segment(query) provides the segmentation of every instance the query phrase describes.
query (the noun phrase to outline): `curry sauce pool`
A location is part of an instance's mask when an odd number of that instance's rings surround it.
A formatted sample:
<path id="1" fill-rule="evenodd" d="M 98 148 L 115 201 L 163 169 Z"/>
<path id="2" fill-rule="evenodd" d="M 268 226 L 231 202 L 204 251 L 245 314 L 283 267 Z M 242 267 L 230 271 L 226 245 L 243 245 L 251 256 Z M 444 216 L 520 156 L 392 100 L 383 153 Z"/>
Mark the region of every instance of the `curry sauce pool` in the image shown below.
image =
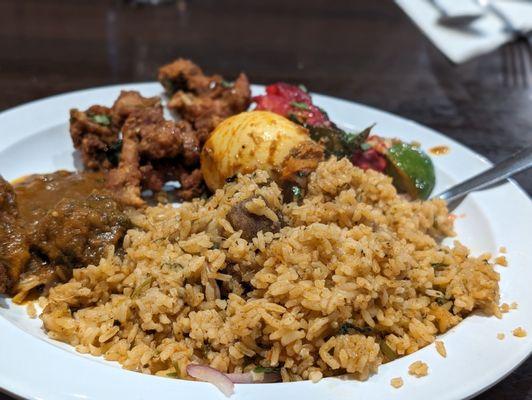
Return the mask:
<path id="1" fill-rule="evenodd" d="M 489 260 L 489 254 L 472 257 L 467 248 L 457 242 L 451 247 L 440 244 L 442 238 L 453 235 L 452 224 L 443 200 L 410 201 L 398 194 L 389 177 L 375 171 L 363 171 L 344 159 L 331 158 L 310 175 L 308 190 L 301 202 L 282 203 L 282 192 L 264 170 L 238 177 L 208 199 L 197 199 L 178 208 L 160 205 L 129 214 L 134 226 L 125 236 L 123 253 L 114 253 L 112 247 L 98 264 L 74 271 L 72 280 L 53 288 L 41 302 L 45 307 L 41 317 L 49 336 L 75 346 L 78 351 L 117 361 L 128 369 L 151 374 L 190 379 L 186 368 L 191 364 L 207 365 L 224 373 L 242 373 L 266 369 L 285 382 L 347 374 L 364 380 L 384 362 L 416 351 L 432 342 L 476 309 L 490 316 L 498 313 L 499 277 Z M 237 232 L 226 217 L 237 206 L 250 218 L 270 219 L 275 232 Z"/>
<path id="2" fill-rule="evenodd" d="M 86 172 L 76 173 L 65 171 L 58 171 L 50 174 L 36 174 L 19 179 L 11 185 L 0 177 L 0 293 L 12 294 L 14 302 L 20 302 L 45 292 L 54 284 L 67 281 L 71 275 L 71 270 L 98 262 L 108 244 L 116 245 L 120 243 L 129 225 L 127 218 L 123 213 L 121 207 L 104 187 L 105 179 L 101 172 Z"/>

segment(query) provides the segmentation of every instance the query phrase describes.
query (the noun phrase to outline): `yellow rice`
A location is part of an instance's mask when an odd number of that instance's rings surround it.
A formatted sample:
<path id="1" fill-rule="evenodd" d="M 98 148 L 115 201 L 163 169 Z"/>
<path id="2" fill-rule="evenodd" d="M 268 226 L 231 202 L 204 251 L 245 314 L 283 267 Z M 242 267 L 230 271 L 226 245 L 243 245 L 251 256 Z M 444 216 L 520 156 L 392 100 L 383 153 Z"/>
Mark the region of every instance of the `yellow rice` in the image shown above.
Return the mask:
<path id="1" fill-rule="evenodd" d="M 372 171 L 362 171 L 345 160 L 332 159 L 322 163 L 311 177 L 307 194 L 301 203 L 283 204 L 280 190 L 264 170 L 241 176 L 208 199 L 198 199 L 175 208 L 169 205 L 159 205 L 131 215 L 135 228 L 129 231 L 124 241 L 124 250 L 110 250 L 98 265 L 75 270 L 72 280 L 51 290 L 41 317 L 49 337 L 69 343 L 79 351 L 119 362 L 125 368 L 146 373 L 187 378 L 186 367 L 189 363 L 206 364 L 224 372 L 252 371 L 257 366 L 278 368 L 283 381 L 318 380 L 323 377 L 348 373 L 359 379 L 365 379 L 392 358 L 412 353 L 429 344 L 476 309 L 490 315 L 498 313 L 499 277 L 487 255 L 472 258 L 467 248 L 456 241 L 452 247 L 443 246 L 440 239 L 453 234 L 452 221 L 442 200 L 412 202 L 397 193 L 388 176 Z M 244 240 L 225 218 L 232 205 L 251 197 L 262 200 L 247 203 L 247 211 L 274 219 L 282 212 L 285 224 L 279 233 L 261 232 L 250 242 Z"/>

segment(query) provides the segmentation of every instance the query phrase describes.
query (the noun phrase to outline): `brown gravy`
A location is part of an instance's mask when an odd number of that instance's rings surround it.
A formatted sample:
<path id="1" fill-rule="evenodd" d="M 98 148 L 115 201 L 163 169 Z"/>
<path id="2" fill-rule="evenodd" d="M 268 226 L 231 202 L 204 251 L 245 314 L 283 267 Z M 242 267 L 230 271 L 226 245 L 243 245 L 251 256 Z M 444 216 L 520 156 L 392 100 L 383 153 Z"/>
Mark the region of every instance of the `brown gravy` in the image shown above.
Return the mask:
<path id="1" fill-rule="evenodd" d="M 104 190 L 105 180 L 104 174 L 100 172 L 70 172 L 61 170 L 48 174 L 39 174 L 29 175 L 18 179 L 13 182 L 13 186 L 16 195 L 19 213 L 21 220 L 26 224 L 30 224 L 52 208 L 61 200 L 66 198 L 76 200 L 80 200 L 85 198 L 91 194 L 95 190 L 100 191 Z"/>
<path id="2" fill-rule="evenodd" d="M 129 225 L 129 221 L 120 204 L 114 200 L 111 193 L 105 187 L 105 177 L 104 173 L 58 171 L 48 174 L 27 176 L 17 180 L 11 185 L 4 181 L 0 187 L 2 198 L 10 200 L 0 208 L 0 226 L 4 227 L 4 234 L 0 233 L 0 292 L 14 295 L 13 301 L 20 302 L 27 296 L 32 296 L 36 290 L 41 292 L 59 282 L 64 282 L 71 276 L 73 268 L 78 268 L 97 263 L 103 255 L 104 250 L 110 245 L 119 247 Z"/>

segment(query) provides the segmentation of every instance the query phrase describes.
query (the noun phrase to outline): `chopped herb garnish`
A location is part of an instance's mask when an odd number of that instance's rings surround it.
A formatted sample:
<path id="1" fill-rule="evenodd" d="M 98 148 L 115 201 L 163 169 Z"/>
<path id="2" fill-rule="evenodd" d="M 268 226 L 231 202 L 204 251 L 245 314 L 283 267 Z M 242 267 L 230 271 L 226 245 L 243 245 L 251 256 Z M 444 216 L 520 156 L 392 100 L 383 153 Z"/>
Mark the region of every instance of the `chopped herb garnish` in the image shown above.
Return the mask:
<path id="1" fill-rule="evenodd" d="M 449 266 L 449 265 L 442 263 L 432 263 L 431 266 L 436 270 L 442 270 Z"/>
<path id="2" fill-rule="evenodd" d="M 301 84 L 299 84 L 298 87 L 303 91 L 306 93 L 308 93 L 308 90 L 305 85 Z"/>
<path id="3" fill-rule="evenodd" d="M 312 139 L 321 143 L 325 147 L 326 151 L 329 155 L 334 155 L 339 158 L 344 157 L 350 157 L 354 151 L 358 150 L 367 139 L 374 125 L 373 124 L 359 133 L 350 133 L 334 127 L 306 126 L 309 130 Z"/>
<path id="4" fill-rule="evenodd" d="M 310 110 L 310 109 L 309 105 L 303 102 L 299 102 L 293 101 L 289 104 L 292 106 L 301 109 L 306 110 Z"/>
<path id="5" fill-rule="evenodd" d="M 274 367 L 266 367 L 258 366 L 253 369 L 253 372 L 258 373 L 278 373 L 280 370 L 280 368 Z"/>
<path id="6" fill-rule="evenodd" d="M 362 151 L 366 151 L 372 148 L 372 146 L 368 143 L 362 143 L 360 146 L 360 148 Z"/>
<path id="7" fill-rule="evenodd" d="M 103 126 L 107 126 L 111 125 L 111 118 L 108 116 L 104 114 L 96 114 L 94 115 L 90 115 L 89 118 L 94 122 L 98 124 Z"/>
<path id="8" fill-rule="evenodd" d="M 386 342 L 387 341 L 383 340 L 379 342 L 380 349 L 381 351 L 388 361 L 390 361 L 394 360 L 398 357 L 397 353 L 393 350 L 391 348 Z"/>
<path id="9" fill-rule="evenodd" d="M 182 265 L 177 262 L 166 262 L 168 263 L 163 263 L 161 267 L 166 267 L 172 269 L 176 269 L 182 267 L 180 266 Z"/>
<path id="10" fill-rule="evenodd" d="M 131 296 L 131 298 L 135 298 L 139 296 L 145 290 L 149 288 L 154 280 L 154 277 L 149 277 L 140 284 L 133 292 Z"/>
<path id="11" fill-rule="evenodd" d="M 340 335 L 357 334 L 370 335 L 374 333 L 373 329 L 369 327 L 366 326 L 362 327 L 358 327 L 348 322 L 344 322 L 340 327 L 338 332 Z"/>
<path id="12" fill-rule="evenodd" d="M 291 189 L 292 193 L 295 199 L 298 200 L 303 196 L 302 190 L 299 186 L 295 186 L 295 185 L 291 187 Z"/>
<path id="13" fill-rule="evenodd" d="M 232 88 L 233 86 L 233 82 L 228 81 L 224 80 L 221 81 L 221 86 L 225 88 Z"/>
<path id="14" fill-rule="evenodd" d="M 107 159 L 111 162 L 111 164 L 115 166 L 118 165 L 121 151 L 122 147 L 122 140 L 118 140 L 118 141 L 111 145 L 106 152 L 106 155 Z"/>
<path id="15" fill-rule="evenodd" d="M 178 362 L 173 361 L 172 364 L 176 372 L 176 375 L 179 370 L 179 367 L 177 363 Z"/>
<path id="16" fill-rule="evenodd" d="M 291 113 L 289 114 L 288 115 L 288 119 L 297 124 L 301 125 L 305 126 L 304 125 L 295 114 Z"/>
<path id="17" fill-rule="evenodd" d="M 175 372 L 170 372 L 166 374 L 166 376 L 174 378 L 177 378 L 177 373 Z"/>
<path id="18" fill-rule="evenodd" d="M 347 323 L 343 323 L 340 327 L 339 332 L 340 335 L 345 335 L 349 333 L 349 331 L 355 328 L 355 326 L 351 324 L 346 322 Z"/>
<path id="19" fill-rule="evenodd" d="M 201 350 L 205 358 L 206 356 L 207 358 L 208 354 L 212 351 L 212 348 L 210 344 L 209 343 L 205 343 L 202 347 Z"/>
<path id="20" fill-rule="evenodd" d="M 446 303 L 451 300 L 444 298 L 446 297 L 440 296 L 442 297 L 437 297 L 435 300 L 435 301 L 438 305 L 442 305 Z"/>

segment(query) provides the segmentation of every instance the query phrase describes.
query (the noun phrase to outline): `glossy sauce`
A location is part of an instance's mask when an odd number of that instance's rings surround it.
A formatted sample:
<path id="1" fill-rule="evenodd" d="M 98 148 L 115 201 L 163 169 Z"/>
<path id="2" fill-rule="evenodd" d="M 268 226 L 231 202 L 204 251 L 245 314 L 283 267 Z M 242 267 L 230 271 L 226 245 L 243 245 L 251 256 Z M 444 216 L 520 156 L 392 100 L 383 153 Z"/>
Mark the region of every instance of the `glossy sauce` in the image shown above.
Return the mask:
<path id="1" fill-rule="evenodd" d="M 0 236 L 3 245 L 19 246 L 17 254 L 25 255 L 23 258 L 10 257 L 6 266 L 12 277 L 10 293 L 14 295 L 13 301 L 19 303 L 48 288 L 59 282 L 64 282 L 70 277 L 73 269 L 97 263 L 108 245 L 119 246 L 121 240 L 129 226 L 129 221 L 109 191 L 105 189 L 106 176 L 102 173 L 57 171 L 49 174 L 26 176 L 15 181 L 12 185 L 16 200 L 17 215 L 8 220 L 9 215 L 5 212 L 0 214 L 6 223 L 10 223 L 12 230 L 16 228 L 21 238 L 17 243 L 13 243 L 13 237 Z"/>
<path id="2" fill-rule="evenodd" d="M 442 146 L 435 146 L 429 149 L 429 152 L 434 155 L 444 155 L 449 153 L 450 149 L 448 146 L 440 145 Z"/>
<path id="3" fill-rule="evenodd" d="M 103 173 L 99 172 L 77 172 L 75 173 L 62 170 L 53 173 L 40 175 L 40 174 L 31 175 L 20 178 L 13 182 L 13 186 L 15 191 L 18 205 L 19 214 L 24 224 L 31 225 L 41 218 L 47 211 L 52 209 L 59 201 L 66 198 L 69 199 L 80 200 L 85 198 L 90 195 L 93 191 L 100 191 L 104 190 L 105 184 L 105 177 Z"/>

